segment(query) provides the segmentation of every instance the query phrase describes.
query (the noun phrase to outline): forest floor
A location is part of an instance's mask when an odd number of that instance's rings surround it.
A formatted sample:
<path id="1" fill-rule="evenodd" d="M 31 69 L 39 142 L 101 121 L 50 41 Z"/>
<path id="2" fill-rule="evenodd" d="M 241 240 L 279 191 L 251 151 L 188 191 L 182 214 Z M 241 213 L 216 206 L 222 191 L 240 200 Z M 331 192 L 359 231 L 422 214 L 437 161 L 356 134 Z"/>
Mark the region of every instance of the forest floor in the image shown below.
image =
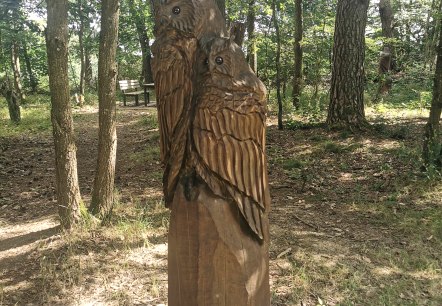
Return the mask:
<path id="1" fill-rule="evenodd" d="M 418 112 L 382 111 L 368 113 L 373 129 L 358 135 L 345 132 L 330 131 L 319 125 L 301 125 L 290 130 L 278 131 L 271 117 L 268 129 L 269 176 L 272 196 L 270 263 L 272 305 L 442 305 L 442 187 L 439 176 L 433 171 L 424 173 L 419 170 L 419 156 L 424 119 Z M 158 133 L 155 108 L 118 107 L 118 145 L 116 179 L 117 202 L 110 225 L 100 227 L 89 222 L 71 234 L 61 233 L 58 226 L 54 186 L 54 156 L 48 108 L 32 117 L 30 106 L 19 130 L 7 124 L 7 116 L 0 116 L 0 305 L 167 305 L 167 240 L 168 210 L 163 207 L 161 192 L 162 169 L 159 163 Z M 89 202 L 96 160 L 97 134 L 97 111 L 93 106 L 75 111 L 74 118 L 78 149 L 79 178 L 84 202 Z"/>

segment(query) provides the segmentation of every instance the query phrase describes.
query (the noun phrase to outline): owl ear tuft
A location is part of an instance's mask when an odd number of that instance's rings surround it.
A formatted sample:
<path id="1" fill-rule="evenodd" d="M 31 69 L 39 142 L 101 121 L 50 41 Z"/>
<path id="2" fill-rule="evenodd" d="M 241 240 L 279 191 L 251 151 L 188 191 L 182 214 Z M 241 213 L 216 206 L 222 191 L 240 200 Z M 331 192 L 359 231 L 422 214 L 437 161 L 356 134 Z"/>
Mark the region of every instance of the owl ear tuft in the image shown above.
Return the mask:
<path id="1" fill-rule="evenodd" d="M 236 36 L 236 35 L 232 33 L 230 36 L 229 40 L 231 44 L 232 43 L 235 42 Z"/>

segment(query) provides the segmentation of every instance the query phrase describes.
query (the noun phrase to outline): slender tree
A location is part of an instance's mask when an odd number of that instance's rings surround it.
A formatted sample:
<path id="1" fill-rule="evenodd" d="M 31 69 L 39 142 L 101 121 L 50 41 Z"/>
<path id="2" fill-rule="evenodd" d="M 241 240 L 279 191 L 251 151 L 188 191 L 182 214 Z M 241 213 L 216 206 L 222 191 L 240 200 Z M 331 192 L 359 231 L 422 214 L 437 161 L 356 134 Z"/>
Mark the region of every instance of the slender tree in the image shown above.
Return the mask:
<path id="1" fill-rule="evenodd" d="M 368 124 L 365 118 L 364 107 L 364 75 L 365 41 L 365 30 L 367 19 L 367 13 L 369 0 L 339 0 L 337 6 L 337 11 L 335 25 L 333 53 L 333 64 L 330 97 L 330 102 L 328 111 L 327 124 L 330 126 L 335 126 L 353 129 L 364 129 Z"/>
<path id="2" fill-rule="evenodd" d="M 62 227 L 69 230 L 80 218 L 80 211 L 81 199 L 78 181 L 77 168 L 76 147 L 74 139 L 73 123 L 69 95 L 68 64 L 68 43 L 67 0 L 47 0 L 47 48 L 49 72 L 49 84 L 51 92 L 51 114 L 55 151 L 56 173 L 56 189 L 59 214 Z"/>
<path id="3" fill-rule="evenodd" d="M 295 53 L 294 56 L 294 66 L 293 89 L 292 94 L 293 100 L 293 104 L 295 108 L 299 108 L 301 91 L 302 81 L 302 60 L 303 52 L 301 44 L 303 35 L 303 27 L 302 4 L 302 0 L 295 0 L 295 20 L 294 43 L 294 49 Z"/>
<path id="4" fill-rule="evenodd" d="M 117 76 L 116 53 L 118 38 L 119 0 L 102 0 L 101 26 L 98 69 L 99 113 L 99 131 L 98 158 L 95 176 L 90 210 L 92 214 L 96 215 L 103 219 L 109 217 L 112 210 L 114 198 L 114 182 L 117 144 L 116 121 L 116 80 Z"/>
<path id="5" fill-rule="evenodd" d="M 437 55 L 436 68 L 433 86 L 433 95 L 429 118 L 425 128 L 423 151 L 423 160 L 426 165 L 434 163 L 438 166 L 442 166 L 442 152 L 441 147 L 442 143 L 440 137 L 440 119 L 442 108 L 442 16 L 439 19 L 439 41 L 437 49 Z"/>
<path id="6" fill-rule="evenodd" d="M 248 5 L 247 26 L 248 39 L 247 46 L 247 60 L 250 66 L 255 73 L 257 73 L 258 72 L 257 67 L 257 56 L 256 43 L 255 24 L 256 17 L 255 8 L 255 0 L 250 0 Z"/>
<path id="7" fill-rule="evenodd" d="M 276 34 L 277 45 L 276 58 L 276 88 L 277 92 L 278 110 L 278 129 L 282 130 L 283 128 L 282 114 L 283 110 L 281 91 L 281 59 L 280 61 L 281 55 L 281 42 L 279 24 L 277 16 L 276 7 L 276 0 L 272 0 L 272 17 Z"/>
<path id="8" fill-rule="evenodd" d="M 129 7 L 137 32 L 141 48 L 142 56 L 142 71 L 141 75 L 144 83 L 153 83 L 153 78 L 151 66 L 151 53 L 149 41 L 149 37 L 147 31 L 146 22 L 144 12 L 144 10 L 137 6 L 134 0 L 129 0 Z"/>

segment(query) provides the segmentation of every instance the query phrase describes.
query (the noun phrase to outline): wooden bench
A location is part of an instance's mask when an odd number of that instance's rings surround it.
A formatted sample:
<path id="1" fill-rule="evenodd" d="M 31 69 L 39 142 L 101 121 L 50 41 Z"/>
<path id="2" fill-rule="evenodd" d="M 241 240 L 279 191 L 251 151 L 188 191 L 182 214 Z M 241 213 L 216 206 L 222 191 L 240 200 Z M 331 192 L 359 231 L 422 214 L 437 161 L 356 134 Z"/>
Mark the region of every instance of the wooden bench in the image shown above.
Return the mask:
<path id="1" fill-rule="evenodd" d="M 142 88 L 138 80 L 120 80 L 119 83 L 120 88 L 123 94 L 123 98 L 124 106 L 126 106 L 126 96 L 133 96 L 135 99 L 135 103 L 137 107 L 139 105 L 139 101 L 138 96 L 140 95 L 144 95 L 144 102 L 145 106 L 147 106 L 148 100 L 148 94 L 147 90 L 143 89 Z"/>

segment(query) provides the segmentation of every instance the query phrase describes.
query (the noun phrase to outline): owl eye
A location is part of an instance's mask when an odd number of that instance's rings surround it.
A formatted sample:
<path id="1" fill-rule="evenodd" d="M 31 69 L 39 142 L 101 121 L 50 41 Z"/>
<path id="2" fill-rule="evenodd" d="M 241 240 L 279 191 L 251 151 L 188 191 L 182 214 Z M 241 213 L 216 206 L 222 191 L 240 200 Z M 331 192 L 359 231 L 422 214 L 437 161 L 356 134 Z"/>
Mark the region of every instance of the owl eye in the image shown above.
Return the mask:
<path id="1" fill-rule="evenodd" d="M 215 58 L 215 60 L 216 64 L 220 65 L 223 64 L 223 58 L 219 56 Z"/>
<path id="2" fill-rule="evenodd" d="M 181 11 L 180 7 L 176 6 L 172 8 L 172 13 L 176 15 L 179 15 Z"/>

